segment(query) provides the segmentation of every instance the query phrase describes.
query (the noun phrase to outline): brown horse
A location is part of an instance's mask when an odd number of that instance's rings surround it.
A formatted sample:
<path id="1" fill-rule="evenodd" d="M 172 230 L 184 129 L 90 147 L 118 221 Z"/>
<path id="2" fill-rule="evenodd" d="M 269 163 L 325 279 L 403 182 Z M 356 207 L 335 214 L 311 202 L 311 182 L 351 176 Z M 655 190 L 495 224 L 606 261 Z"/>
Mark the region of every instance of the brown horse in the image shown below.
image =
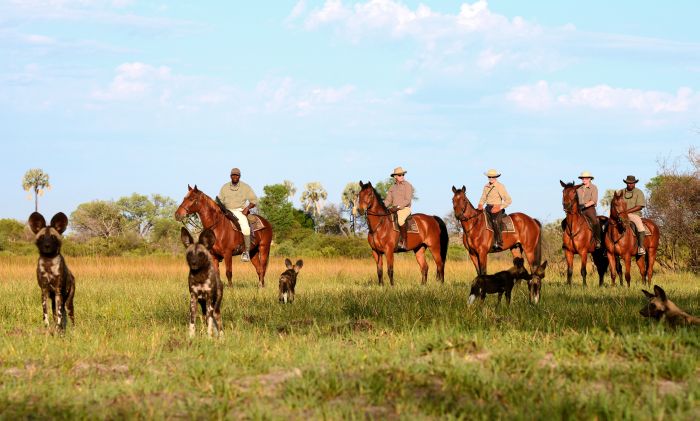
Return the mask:
<path id="1" fill-rule="evenodd" d="M 466 195 L 466 186 L 459 189 L 452 186 L 453 196 L 452 200 L 454 215 L 460 222 L 464 232 L 463 237 L 463 242 L 475 267 L 478 275 L 487 275 L 487 254 L 496 251 L 490 248 L 493 242 L 493 232 L 487 229 L 484 211 L 475 209 Z M 516 232 L 502 232 L 503 247 L 500 251 L 511 250 L 514 257 L 521 257 L 523 250 L 532 271 L 541 261 L 541 225 L 539 221 L 522 213 L 511 213 L 510 215 Z"/>
<path id="2" fill-rule="evenodd" d="M 580 271 L 584 286 L 586 286 L 587 264 L 588 253 L 591 254 L 599 276 L 599 286 L 603 285 L 605 273 L 607 269 L 608 263 L 604 248 L 595 249 L 594 234 L 593 230 L 582 213 L 578 203 L 577 189 L 581 186 L 573 183 L 565 183 L 560 180 L 560 184 L 563 188 L 562 203 L 566 216 L 562 224 L 562 247 L 565 253 L 567 265 L 567 283 L 571 286 L 572 280 L 574 255 L 579 253 L 581 261 L 581 267 Z M 602 231 L 608 218 L 604 216 L 598 216 Z M 601 246 L 604 244 L 601 238 Z"/>
<path id="3" fill-rule="evenodd" d="M 193 189 L 188 184 L 188 192 L 175 213 L 176 220 L 181 221 L 185 216 L 195 213 L 199 216 L 204 229 L 210 228 L 215 233 L 216 241 L 212 249 L 215 264 L 218 270 L 219 261 L 224 260 L 229 287 L 233 286 L 232 281 L 232 256 L 242 254 L 244 245 L 242 232 L 233 229 L 231 224 L 214 200 L 198 189 L 196 185 Z M 263 218 L 259 217 L 265 227 L 251 233 L 251 240 L 250 261 L 255 266 L 259 279 L 259 287 L 265 287 L 264 279 L 268 263 L 272 233 L 272 228 L 268 221 Z"/>
<path id="4" fill-rule="evenodd" d="M 366 215 L 369 230 L 368 239 L 377 267 L 378 283 L 383 285 L 383 256 L 386 255 L 387 265 L 387 272 L 391 285 L 394 286 L 393 268 L 395 252 L 399 252 L 413 250 L 421 270 L 423 285 L 427 282 L 428 267 L 425 257 L 425 249 L 429 247 L 437 268 L 437 280 L 444 283 L 444 268 L 447 256 L 448 236 L 446 225 L 441 218 L 418 213 L 411 216 L 417 222 L 418 233 L 408 232 L 406 242 L 407 250 L 395 250 L 399 237 L 399 232 L 394 229 L 394 217 L 385 206 L 379 194 L 369 181 L 366 185 L 360 180 L 361 189 L 359 193 L 357 209 L 359 213 Z"/>
<path id="5" fill-rule="evenodd" d="M 639 268 L 643 283 L 651 284 L 660 234 L 658 226 L 652 220 L 641 218 L 644 224 L 651 234 L 644 237 L 644 247 L 646 255 L 637 256 L 637 240 L 630 225 L 630 221 L 627 215 L 627 205 L 621 192 L 616 192 L 612 199 L 610 207 L 610 221 L 605 237 L 605 242 L 613 286 L 614 286 L 617 273 L 616 264 L 616 256 L 620 256 L 624 262 L 624 276 L 629 288 L 631 277 L 630 270 L 632 256 L 635 256 L 636 262 Z M 623 285 L 622 277 L 619 284 Z"/>

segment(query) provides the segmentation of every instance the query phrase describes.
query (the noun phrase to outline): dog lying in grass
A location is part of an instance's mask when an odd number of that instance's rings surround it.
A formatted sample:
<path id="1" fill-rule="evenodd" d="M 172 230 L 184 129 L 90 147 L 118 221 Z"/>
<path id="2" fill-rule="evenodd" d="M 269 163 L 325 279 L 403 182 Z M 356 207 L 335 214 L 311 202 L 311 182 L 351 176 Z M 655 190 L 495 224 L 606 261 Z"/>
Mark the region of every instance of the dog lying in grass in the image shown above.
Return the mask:
<path id="1" fill-rule="evenodd" d="M 668 325 L 672 327 L 687 325 L 700 325 L 700 318 L 691 315 L 683 311 L 670 300 L 663 289 L 657 285 L 654 285 L 654 294 L 642 289 L 642 291 L 649 301 L 639 312 L 642 316 L 653 318 L 659 321 L 663 317 Z"/>
<path id="2" fill-rule="evenodd" d="M 530 280 L 531 276 L 524 267 L 524 258 L 516 257 L 513 261 L 514 266 L 507 270 L 490 275 L 480 275 L 475 278 L 472 284 L 469 299 L 469 304 L 473 303 L 478 295 L 483 302 L 487 294 L 493 294 L 498 293 L 498 305 L 504 293 L 508 304 L 510 304 L 511 298 L 511 292 L 516 280 Z"/>
<path id="3" fill-rule="evenodd" d="M 298 273 L 303 265 L 303 260 L 298 260 L 294 266 L 289 258 L 285 258 L 285 264 L 287 268 L 280 276 L 279 283 L 279 303 L 291 303 L 294 301 L 295 293 L 295 287 Z"/>

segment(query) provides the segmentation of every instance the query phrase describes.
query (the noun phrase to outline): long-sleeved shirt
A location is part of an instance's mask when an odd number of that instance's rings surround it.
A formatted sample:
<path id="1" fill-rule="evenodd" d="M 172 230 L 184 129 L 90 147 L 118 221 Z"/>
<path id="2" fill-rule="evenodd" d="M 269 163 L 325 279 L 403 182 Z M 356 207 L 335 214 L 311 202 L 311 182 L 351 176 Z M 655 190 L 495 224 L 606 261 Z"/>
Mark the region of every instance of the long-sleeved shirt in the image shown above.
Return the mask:
<path id="1" fill-rule="evenodd" d="M 643 192 L 639 189 L 635 187 L 632 191 L 625 189 L 620 190 L 627 205 L 627 209 L 630 209 L 634 207 L 639 206 L 643 207 L 646 206 L 645 197 Z M 632 213 L 634 215 L 641 216 L 641 209 Z"/>
<path id="2" fill-rule="evenodd" d="M 414 190 L 412 185 L 407 181 L 396 182 L 388 191 L 385 199 L 383 200 L 386 207 L 394 206 L 398 206 L 399 208 L 410 207 L 412 201 Z"/>
<path id="3" fill-rule="evenodd" d="M 479 205 L 498 205 L 504 209 L 512 203 L 512 200 L 507 191 L 504 185 L 497 181 L 492 184 L 488 182 L 484 187 L 481 197 L 479 201 Z"/>
<path id="4" fill-rule="evenodd" d="M 231 210 L 236 209 L 242 209 L 247 205 L 246 201 L 253 204 L 257 203 L 257 197 L 250 186 L 248 184 L 239 181 L 235 186 L 230 182 L 223 185 L 218 196 L 227 209 Z"/>
<path id="5" fill-rule="evenodd" d="M 587 186 L 583 185 L 577 189 L 578 203 L 583 206 L 590 201 L 594 202 L 593 203 L 592 207 L 595 207 L 598 201 L 598 190 L 596 186 L 592 183 Z"/>

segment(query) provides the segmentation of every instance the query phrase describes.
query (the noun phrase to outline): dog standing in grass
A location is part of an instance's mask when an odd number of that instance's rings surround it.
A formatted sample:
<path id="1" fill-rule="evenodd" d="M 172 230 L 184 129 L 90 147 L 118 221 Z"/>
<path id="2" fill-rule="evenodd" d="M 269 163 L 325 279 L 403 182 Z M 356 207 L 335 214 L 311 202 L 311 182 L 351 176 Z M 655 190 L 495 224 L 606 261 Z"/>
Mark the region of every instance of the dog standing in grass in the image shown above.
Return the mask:
<path id="1" fill-rule="evenodd" d="M 498 305 L 504 293 L 508 304 L 510 304 L 511 298 L 511 292 L 516 280 L 522 279 L 526 280 L 530 280 L 531 276 L 524 267 L 524 258 L 516 257 L 513 261 L 514 266 L 505 271 L 501 271 L 491 275 L 480 275 L 475 278 L 472 284 L 469 299 L 469 304 L 473 303 L 478 295 L 483 302 L 487 294 L 491 294 L 498 293 Z"/>
<path id="2" fill-rule="evenodd" d="M 279 283 L 279 303 L 291 303 L 294 301 L 295 291 L 295 287 L 298 273 L 303 265 L 303 260 L 298 260 L 293 266 L 290 259 L 286 258 L 285 260 L 285 264 L 287 268 L 280 276 Z"/>
<path id="3" fill-rule="evenodd" d="M 190 295 L 190 313 L 189 334 L 190 338 L 194 337 L 195 331 L 195 320 L 197 303 L 201 306 L 202 314 L 207 322 L 207 332 L 209 336 L 213 336 L 214 325 L 216 321 L 217 336 L 223 336 L 223 328 L 221 314 L 221 305 L 223 294 L 223 285 L 219 273 L 212 260 L 211 249 L 216 241 L 214 231 L 206 229 L 200 233 L 198 241 L 195 243 L 190 233 L 182 226 L 181 231 L 181 240 L 186 248 L 186 258 L 189 268 L 188 282 Z"/>
<path id="4" fill-rule="evenodd" d="M 75 326 L 73 301 L 75 290 L 75 280 L 73 275 L 67 267 L 65 260 L 61 254 L 62 234 L 66 229 L 68 224 L 68 218 L 64 213 L 60 212 L 54 215 L 48 227 L 44 218 L 39 212 L 33 212 L 30 216 L 28 222 L 30 229 L 35 235 L 35 243 L 39 252 L 37 271 L 37 280 L 41 289 L 42 297 L 43 320 L 45 325 L 49 327 L 48 308 L 48 302 L 50 298 L 54 321 L 58 330 L 64 330 L 67 324 L 66 313 Z"/>
<path id="5" fill-rule="evenodd" d="M 649 301 L 639 312 L 643 317 L 650 317 L 659 320 L 664 317 L 667 324 L 674 328 L 678 326 L 687 325 L 700 325 L 700 318 L 691 315 L 680 309 L 677 305 L 667 298 L 665 291 L 657 285 L 654 285 L 654 294 L 642 289 L 642 291 Z"/>

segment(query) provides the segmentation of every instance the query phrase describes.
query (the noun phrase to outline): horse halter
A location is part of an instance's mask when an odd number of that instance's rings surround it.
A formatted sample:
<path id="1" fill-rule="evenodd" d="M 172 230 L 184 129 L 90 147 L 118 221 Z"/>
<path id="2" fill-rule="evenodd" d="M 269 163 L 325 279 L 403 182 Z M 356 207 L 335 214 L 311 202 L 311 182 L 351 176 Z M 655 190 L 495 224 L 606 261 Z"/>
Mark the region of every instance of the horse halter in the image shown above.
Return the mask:
<path id="1" fill-rule="evenodd" d="M 460 214 L 455 214 L 455 218 L 459 221 L 462 222 L 466 222 L 478 216 L 478 212 L 474 215 L 470 217 L 466 217 L 465 214 L 468 206 L 468 202 L 466 199 L 466 195 L 465 197 L 464 206 Z"/>
<path id="2" fill-rule="evenodd" d="M 563 199 L 562 201 L 563 209 L 567 214 L 574 214 L 573 209 L 576 198 L 575 197 L 573 198 L 567 202 Z"/>
<path id="3" fill-rule="evenodd" d="M 187 206 L 182 206 L 186 213 L 186 215 L 189 215 L 193 213 L 194 212 L 191 212 L 189 207 Z M 200 197 L 198 195 L 195 200 L 191 203 L 191 207 L 192 206 L 196 205 L 199 200 Z"/>
<path id="4" fill-rule="evenodd" d="M 371 200 L 364 211 L 365 216 L 369 215 L 374 216 L 388 216 L 392 214 L 390 212 L 380 213 L 376 212 L 372 212 L 368 209 L 377 201 L 377 199 L 374 193 L 372 193 L 372 198 Z"/>

